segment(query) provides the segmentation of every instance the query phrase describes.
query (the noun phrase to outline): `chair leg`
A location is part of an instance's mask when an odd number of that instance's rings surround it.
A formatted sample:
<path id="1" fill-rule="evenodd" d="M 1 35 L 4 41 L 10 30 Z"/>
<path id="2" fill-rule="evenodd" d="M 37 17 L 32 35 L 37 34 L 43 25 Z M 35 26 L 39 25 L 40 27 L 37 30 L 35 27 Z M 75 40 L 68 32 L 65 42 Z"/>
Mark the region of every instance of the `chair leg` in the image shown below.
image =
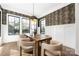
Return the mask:
<path id="1" fill-rule="evenodd" d="M 20 56 L 22 56 L 22 47 L 20 47 Z"/>

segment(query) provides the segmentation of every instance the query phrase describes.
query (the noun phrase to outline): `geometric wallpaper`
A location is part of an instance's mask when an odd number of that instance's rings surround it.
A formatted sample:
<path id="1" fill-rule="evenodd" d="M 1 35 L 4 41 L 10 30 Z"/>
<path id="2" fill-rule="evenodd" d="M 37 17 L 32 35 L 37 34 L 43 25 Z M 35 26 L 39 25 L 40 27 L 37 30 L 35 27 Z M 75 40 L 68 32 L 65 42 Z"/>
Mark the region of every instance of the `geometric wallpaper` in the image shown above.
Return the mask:
<path id="1" fill-rule="evenodd" d="M 46 26 L 56 25 L 67 24 L 75 23 L 75 3 L 72 3 L 64 7 L 53 12 L 41 18 L 40 20 L 44 18 L 45 18 L 46 22 Z"/>

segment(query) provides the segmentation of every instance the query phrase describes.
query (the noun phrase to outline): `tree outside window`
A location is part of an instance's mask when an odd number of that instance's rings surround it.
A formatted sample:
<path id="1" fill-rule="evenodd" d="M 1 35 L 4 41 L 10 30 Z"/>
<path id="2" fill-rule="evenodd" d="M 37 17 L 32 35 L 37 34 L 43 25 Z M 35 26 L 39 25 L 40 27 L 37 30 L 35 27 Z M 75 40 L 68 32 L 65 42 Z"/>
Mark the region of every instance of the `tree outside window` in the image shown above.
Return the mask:
<path id="1" fill-rule="evenodd" d="M 11 35 L 16 35 L 20 34 L 20 17 L 9 15 L 8 16 L 8 34 Z"/>

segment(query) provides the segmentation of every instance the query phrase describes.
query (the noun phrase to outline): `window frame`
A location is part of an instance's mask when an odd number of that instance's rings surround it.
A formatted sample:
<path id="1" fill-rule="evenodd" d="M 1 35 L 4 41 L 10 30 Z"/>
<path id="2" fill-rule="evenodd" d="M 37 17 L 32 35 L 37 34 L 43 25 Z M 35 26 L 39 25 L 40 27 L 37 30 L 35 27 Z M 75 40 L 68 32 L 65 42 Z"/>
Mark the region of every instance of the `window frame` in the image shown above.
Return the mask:
<path id="1" fill-rule="evenodd" d="M 40 34 L 45 34 L 45 30 L 44 31 L 43 33 L 41 30 L 42 26 L 41 21 L 44 21 L 45 19 L 46 18 L 42 18 L 41 20 L 40 18 Z M 43 28 L 45 29 L 45 27 Z"/>
<path id="2" fill-rule="evenodd" d="M 0 39 L 2 36 L 2 10 L 0 8 L 0 14 L 1 12 L 0 18 L 1 16 L 0 21 L 1 21 L 0 24 Z"/>
<path id="3" fill-rule="evenodd" d="M 17 15 L 13 15 L 9 14 L 7 15 L 8 17 L 8 35 L 20 35 L 20 29 L 21 31 L 20 26 L 20 17 Z M 19 18 L 19 30 L 18 34 L 15 33 L 15 18 Z M 14 32 L 13 34 L 9 34 L 9 23 L 14 23 L 14 30 L 13 28 Z M 11 17 L 9 16 L 14 17 L 14 22 L 9 22 L 9 17 Z"/>
<path id="4" fill-rule="evenodd" d="M 29 17 L 23 17 L 21 19 L 21 27 L 23 24 L 22 20 L 24 19 L 28 20 L 26 19 L 28 18 L 29 22 L 29 32 L 28 33 L 30 33 L 30 18 Z M 21 29 L 22 31 L 22 35 L 23 33 L 23 28 Z M 28 32 L 24 32 L 26 33 Z"/>

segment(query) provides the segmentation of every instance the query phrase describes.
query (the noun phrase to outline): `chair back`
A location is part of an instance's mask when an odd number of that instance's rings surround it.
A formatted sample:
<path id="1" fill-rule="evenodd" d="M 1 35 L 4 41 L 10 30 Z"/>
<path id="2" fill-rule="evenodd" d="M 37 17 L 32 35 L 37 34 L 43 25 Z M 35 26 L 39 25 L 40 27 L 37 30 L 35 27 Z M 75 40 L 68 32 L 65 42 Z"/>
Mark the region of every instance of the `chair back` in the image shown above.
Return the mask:
<path id="1" fill-rule="evenodd" d="M 41 54 L 42 56 L 46 56 L 44 55 L 49 56 L 60 56 L 61 54 L 62 48 L 62 44 L 59 43 L 54 45 L 50 44 L 42 43 Z"/>

